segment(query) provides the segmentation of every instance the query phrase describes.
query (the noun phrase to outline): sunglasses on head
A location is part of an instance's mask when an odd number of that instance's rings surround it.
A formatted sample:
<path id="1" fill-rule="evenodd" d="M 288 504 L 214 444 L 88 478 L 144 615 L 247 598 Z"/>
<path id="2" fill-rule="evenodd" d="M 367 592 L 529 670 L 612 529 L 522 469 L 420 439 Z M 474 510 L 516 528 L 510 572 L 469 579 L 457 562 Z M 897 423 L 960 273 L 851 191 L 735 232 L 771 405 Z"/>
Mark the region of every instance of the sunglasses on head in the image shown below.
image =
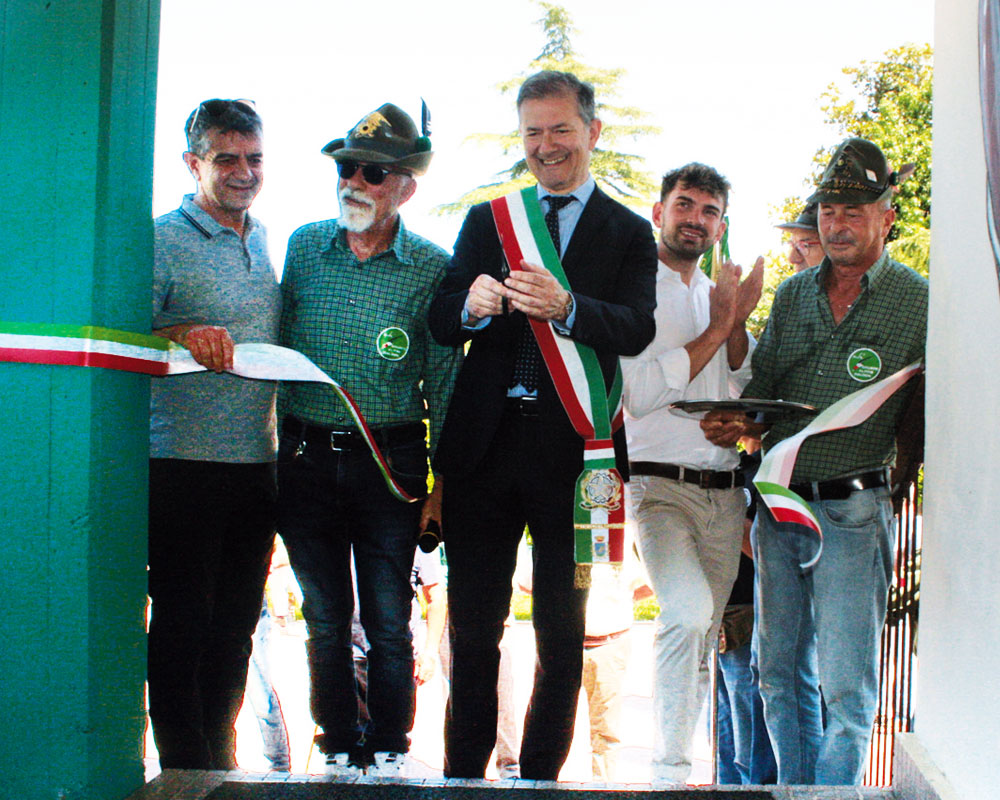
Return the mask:
<path id="1" fill-rule="evenodd" d="M 248 99 L 212 99 L 200 103 L 188 128 L 187 133 L 190 134 L 196 127 L 199 118 L 204 111 L 209 118 L 215 118 L 221 116 L 232 105 L 241 106 L 244 112 L 256 113 L 255 101 Z"/>
<path id="2" fill-rule="evenodd" d="M 362 176 L 369 185 L 378 185 L 384 182 L 385 178 L 390 174 L 402 174 L 385 168 L 375 164 L 362 164 L 352 161 L 337 161 L 337 168 L 339 177 L 345 180 L 350 180 L 360 168 Z"/>

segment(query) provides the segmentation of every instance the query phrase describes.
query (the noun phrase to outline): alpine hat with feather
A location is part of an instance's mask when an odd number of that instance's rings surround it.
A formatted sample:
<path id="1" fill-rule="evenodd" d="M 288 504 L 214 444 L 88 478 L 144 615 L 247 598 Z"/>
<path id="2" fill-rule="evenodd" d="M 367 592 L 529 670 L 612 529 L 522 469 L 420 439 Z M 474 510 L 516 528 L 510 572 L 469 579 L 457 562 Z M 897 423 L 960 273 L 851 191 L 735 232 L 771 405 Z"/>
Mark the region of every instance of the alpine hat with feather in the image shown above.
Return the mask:
<path id="1" fill-rule="evenodd" d="M 430 116 L 424 103 L 422 116 L 423 130 L 421 136 L 409 115 L 393 103 L 386 103 L 360 120 L 348 133 L 346 137 L 333 140 L 322 149 L 322 153 L 338 161 L 350 161 L 376 164 L 417 175 L 425 174 L 433 155 L 430 140 Z"/>
<path id="2" fill-rule="evenodd" d="M 901 182 L 913 172 L 915 165 L 908 164 L 892 172 L 883 153 L 877 145 L 867 140 L 854 137 L 847 139 L 839 145 L 824 172 L 815 192 L 807 199 L 807 203 L 848 204 L 869 204 L 891 196 Z"/>

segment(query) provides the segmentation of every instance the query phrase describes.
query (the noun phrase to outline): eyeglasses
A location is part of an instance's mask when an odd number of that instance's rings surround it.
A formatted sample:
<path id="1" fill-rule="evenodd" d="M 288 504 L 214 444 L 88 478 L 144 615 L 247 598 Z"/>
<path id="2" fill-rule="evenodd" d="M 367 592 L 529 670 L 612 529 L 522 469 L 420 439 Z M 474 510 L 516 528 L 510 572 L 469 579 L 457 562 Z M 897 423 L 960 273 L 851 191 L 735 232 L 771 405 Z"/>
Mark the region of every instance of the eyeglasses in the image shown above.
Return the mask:
<path id="1" fill-rule="evenodd" d="M 373 164 L 362 164 L 352 161 L 337 161 L 337 168 L 339 177 L 345 180 L 350 180 L 360 168 L 362 176 L 367 183 L 374 186 L 382 184 L 389 174 L 404 174 Z"/>
<path id="2" fill-rule="evenodd" d="M 807 240 L 797 241 L 791 240 L 787 243 L 791 248 L 796 249 L 804 255 L 807 255 L 810 249 L 821 245 L 821 242 L 817 240 Z"/>
<path id="3" fill-rule="evenodd" d="M 212 99 L 200 103 L 188 127 L 187 132 L 190 135 L 195 128 L 202 111 L 204 110 L 210 118 L 217 117 L 221 115 L 232 105 L 242 106 L 244 110 L 256 115 L 256 110 L 255 101 L 248 99 Z"/>

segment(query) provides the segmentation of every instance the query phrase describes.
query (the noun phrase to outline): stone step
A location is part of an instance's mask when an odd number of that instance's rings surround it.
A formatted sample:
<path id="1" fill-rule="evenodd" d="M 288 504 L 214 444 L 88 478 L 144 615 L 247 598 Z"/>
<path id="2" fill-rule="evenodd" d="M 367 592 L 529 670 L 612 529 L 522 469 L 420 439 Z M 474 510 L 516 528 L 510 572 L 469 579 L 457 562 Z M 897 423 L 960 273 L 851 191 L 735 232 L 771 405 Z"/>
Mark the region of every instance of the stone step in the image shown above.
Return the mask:
<path id="1" fill-rule="evenodd" d="M 495 781 L 451 779 L 406 780 L 396 781 L 366 777 L 351 781 L 336 780 L 320 775 L 287 775 L 278 773 L 212 772 L 166 770 L 127 800 L 646 800 L 655 798 L 659 800 L 897 800 L 892 790 L 863 787 L 749 787 L 711 786 L 656 790 L 647 784 L 614 785 L 520 780 Z"/>

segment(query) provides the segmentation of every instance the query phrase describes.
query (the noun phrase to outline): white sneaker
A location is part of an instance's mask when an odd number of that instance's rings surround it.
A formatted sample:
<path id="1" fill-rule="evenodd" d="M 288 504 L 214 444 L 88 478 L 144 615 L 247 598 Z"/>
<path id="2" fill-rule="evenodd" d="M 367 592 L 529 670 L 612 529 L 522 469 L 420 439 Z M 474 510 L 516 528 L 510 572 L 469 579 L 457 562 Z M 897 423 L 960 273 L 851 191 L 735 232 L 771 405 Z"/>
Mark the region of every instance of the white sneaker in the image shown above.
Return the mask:
<path id="1" fill-rule="evenodd" d="M 375 752 L 374 761 L 368 768 L 366 774 L 371 777 L 392 778 L 398 779 L 406 777 L 406 754 L 395 752 Z"/>
<path id="2" fill-rule="evenodd" d="M 651 781 L 651 789 L 654 791 L 664 791 L 685 789 L 688 788 L 688 784 L 684 782 L 678 782 L 663 778 L 654 777 Z"/>
<path id="3" fill-rule="evenodd" d="M 331 753 L 326 755 L 326 774 L 331 776 L 345 778 L 354 778 L 362 776 L 363 772 L 361 767 L 351 759 L 349 753 L 345 752 L 339 753 Z"/>

